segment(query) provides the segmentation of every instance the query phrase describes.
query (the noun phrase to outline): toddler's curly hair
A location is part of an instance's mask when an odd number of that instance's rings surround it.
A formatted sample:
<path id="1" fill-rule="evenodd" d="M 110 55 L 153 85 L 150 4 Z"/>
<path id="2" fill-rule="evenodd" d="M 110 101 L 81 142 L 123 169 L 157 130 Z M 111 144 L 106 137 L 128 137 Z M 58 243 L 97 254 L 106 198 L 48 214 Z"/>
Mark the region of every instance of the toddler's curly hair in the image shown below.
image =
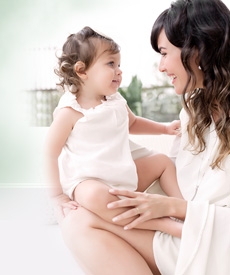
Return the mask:
<path id="1" fill-rule="evenodd" d="M 75 64 L 79 61 L 84 62 L 84 72 L 91 66 L 97 55 L 97 51 L 99 46 L 98 42 L 105 43 L 109 47 L 105 50 L 114 54 L 119 53 L 120 49 L 119 45 L 112 39 L 95 31 L 91 27 L 86 26 L 80 31 L 74 34 L 68 35 L 67 39 L 62 48 L 62 52 L 60 57 L 58 57 L 58 68 L 53 71 L 59 76 L 59 83 L 56 84 L 60 86 L 65 91 L 66 86 L 73 94 L 77 95 L 80 87 L 81 87 L 82 81 L 78 76 L 75 69 Z"/>

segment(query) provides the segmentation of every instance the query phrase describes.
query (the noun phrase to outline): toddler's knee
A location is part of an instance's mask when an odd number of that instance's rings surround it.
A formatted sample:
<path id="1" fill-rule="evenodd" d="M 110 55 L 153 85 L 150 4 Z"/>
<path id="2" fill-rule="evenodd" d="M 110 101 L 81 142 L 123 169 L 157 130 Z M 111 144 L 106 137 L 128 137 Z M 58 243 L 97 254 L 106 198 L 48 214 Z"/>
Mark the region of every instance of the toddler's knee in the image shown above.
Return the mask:
<path id="1" fill-rule="evenodd" d="M 95 211 L 102 209 L 104 209 L 109 201 L 109 195 L 110 197 L 109 191 L 108 193 L 109 188 L 108 186 L 100 182 L 89 180 L 91 181 L 87 181 L 83 182 L 76 188 L 75 193 L 75 198 L 78 203 L 87 209 L 88 209 L 94 212 Z"/>
<path id="2" fill-rule="evenodd" d="M 174 165 L 172 160 L 166 155 L 161 153 L 160 153 L 158 154 L 157 155 L 158 163 L 162 163 L 163 164 L 167 167 L 169 165 Z"/>

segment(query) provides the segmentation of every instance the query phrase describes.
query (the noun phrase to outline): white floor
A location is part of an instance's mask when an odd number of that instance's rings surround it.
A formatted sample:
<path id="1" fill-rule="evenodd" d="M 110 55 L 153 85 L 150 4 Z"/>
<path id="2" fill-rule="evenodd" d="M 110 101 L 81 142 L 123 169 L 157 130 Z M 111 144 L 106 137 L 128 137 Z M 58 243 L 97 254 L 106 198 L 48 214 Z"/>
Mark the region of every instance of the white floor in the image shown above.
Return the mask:
<path id="1" fill-rule="evenodd" d="M 51 224 L 52 217 L 47 217 L 50 213 L 50 212 L 43 217 L 39 216 L 43 210 L 37 195 L 33 197 L 31 193 L 39 194 L 39 192 L 35 190 L 30 190 L 4 189 L 0 188 L 0 274 L 5 275 L 82 275 L 84 274 L 78 266 L 67 247 L 66 247 L 62 238 L 60 230 L 57 224 Z M 27 199 L 29 194 L 30 200 Z M 33 219 L 36 215 L 37 219 Z"/>

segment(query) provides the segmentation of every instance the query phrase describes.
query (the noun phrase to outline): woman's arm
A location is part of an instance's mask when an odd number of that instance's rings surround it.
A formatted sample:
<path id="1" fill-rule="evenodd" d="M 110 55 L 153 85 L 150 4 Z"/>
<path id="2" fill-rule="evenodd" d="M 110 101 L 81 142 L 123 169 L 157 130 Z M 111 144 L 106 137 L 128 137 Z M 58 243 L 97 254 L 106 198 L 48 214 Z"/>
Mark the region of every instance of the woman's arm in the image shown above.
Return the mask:
<path id="1" fill-rule="evenodd" d="M 134 227 L 134 228 L 148 230 L 160 231 L 176 237 L 179 238 L 181 238 L 182 233 L 183 223 L 179 221 L 173 220 L 171 218 L 167 217 L 163 218 L 152 219 L 144 222 L 143 222 Z M 126 226 L 124 228 L 125 230 L 132 229 Z"/>
<path id="2" fill-rule="evenodd" d="M 206 201 L 188 201 L 186 217 L 183 227 L 183 235 L 180 247 L 180 251 L 177 263 L 177 268 L 175 274 L 184 274 L 188 275 L 199 274 L 218 274 L 229 275 L 230 263 L 229 259 L 230 251 L 230 223 L 228 222 L 230 219 L 230 208 L 217 206 Z"/>
<path id="3" fill-rule="evenodd" d="M 139 213 L 139 217 L 135 218 L 132 222 L 126 225 L 126 229 L 134 228 L 147 221 L 154 219 L 166 217 L 173 217 L 180 220 L 184 220 L 186 216 L 187 207 L 187 203 L 185 200 L 172 197 L 169 197 L 156 194 L 152 194 L 136 192 L 133 192 L 125 190 L 117 190 L 111 189 L 110 192 L 111 194 L 127 197 L 124 199 L 108 204 L 108 208 L 112 209 L 119 208 L 128 207 L 132 207 L 130 210 L 126 211 L 119 215 L 113 218 L 113 221 L 116 222 L 123 220 L 127 218 L 134 218 Z"/>

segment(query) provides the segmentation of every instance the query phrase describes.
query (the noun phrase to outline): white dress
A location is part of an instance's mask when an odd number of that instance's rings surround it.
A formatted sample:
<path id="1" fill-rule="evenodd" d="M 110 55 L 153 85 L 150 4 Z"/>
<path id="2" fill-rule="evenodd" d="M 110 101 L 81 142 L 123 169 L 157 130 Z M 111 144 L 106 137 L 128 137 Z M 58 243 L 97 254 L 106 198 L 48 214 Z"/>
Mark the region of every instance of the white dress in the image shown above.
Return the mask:
<path id="1" fill-rule="evenodd" d="M 129 135 L 129 130 L 128 113 L 125 100 L 118 92 L 110 96 L 106 97 L 106 100 L 96 107 L 87 110 L 82 108 L 78 103 L 74 95 L 67 91 L 61 98 L 57 107 L 54 112 L 54 117 L 60 108 L 70 107 L 77 111 L 82 113 L 84 116 L 77 121 L 70 135 L 67 140 L 65 145 L 59 158 L 60 179 L 64 193 L 68 195 L 72 200 L 72 195 L 75 188 L 80 182 L 89 179 L 97 179 L 108 185 L 118 188 L 120 187 L 134 191 L 137 187 L 137 174 L 131 151 L 136 152 L 141 151 L 139 146 L 132 142 L 130 150 Z M 147 150 L 143 154 L 150 154 Z"/>
<path id="2" fill-rule="evenodd" d="M 191 151 L 185 150 L 188 140 L 186 128 L 188 117 L 183 109 L 180 116 L 181 121 L 182 135 L 179 145 L 178 143 L 179 150 L 176 159 L 177 174 L 179 187 L 185 199 L 189 201 L 181 239 L 176 238 L 164 233 L 156 232 L 153 245 L 154 253 L 156 261 L 162 275 L 229 275 L 230 273 L 230 154 L 223 164 L 222 169 L 212 169 L 210 165 L 215 154 L 219 141 L 213 123 L 207 132 L 205 138 L 207 146 L 206 150 L 198 155 L 194 155 Z"/>

